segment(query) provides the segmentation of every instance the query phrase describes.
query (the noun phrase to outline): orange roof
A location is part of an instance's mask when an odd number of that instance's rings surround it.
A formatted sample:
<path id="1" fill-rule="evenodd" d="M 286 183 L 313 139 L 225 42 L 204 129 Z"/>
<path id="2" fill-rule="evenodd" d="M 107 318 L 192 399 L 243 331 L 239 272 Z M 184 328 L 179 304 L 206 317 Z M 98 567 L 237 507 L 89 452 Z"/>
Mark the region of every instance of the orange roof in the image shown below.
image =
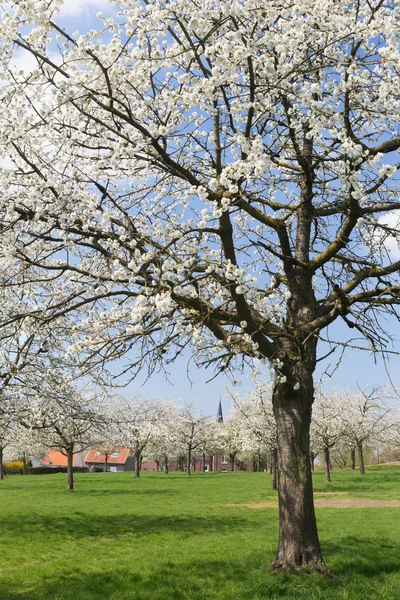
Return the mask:
<path id="1" fill-rule="evenodd" d="M 125 464 L 127 459 L 129 455 L 129 448 L 116 448 L 114 451 L 108 455 L 107 464 Z M 85 459 L 84 463 L 105 463 L 105 455 L 100 452 L 94 448 L 89 450 L 89 451 Z M 112 456 L 113 452 L 117 453 L 118 451 L 118 456 Z"/>
<path id="2" fill-rule="evenodd" d="M 67 467 L 68 462 L 67 461 L 67 457 L 60 451 L 54 450 L 50 450 L 43 460 L 41 462 L 41 466 L 65 467 Z M 81 462 L 77 458 L 78 454 L 76 453 L 73 458 L 73 466 L 81 466 Z"/>

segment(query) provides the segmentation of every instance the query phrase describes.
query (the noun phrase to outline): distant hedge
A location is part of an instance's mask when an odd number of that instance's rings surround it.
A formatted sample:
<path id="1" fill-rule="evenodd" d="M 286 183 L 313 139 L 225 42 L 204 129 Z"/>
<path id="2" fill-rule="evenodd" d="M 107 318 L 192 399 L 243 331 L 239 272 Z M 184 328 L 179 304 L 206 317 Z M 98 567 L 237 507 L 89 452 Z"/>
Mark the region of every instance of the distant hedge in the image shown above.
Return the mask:
<path id="1" fill-rule="evenodd" d="M 46 474 L 63 473 L 67 473 L 67 467 L 32 467 L 26 466 L 26 474 Z M 17 474 L 23 475 L 22 463 L 20 467 L 14 464 L 18 461 L 14 461 L 14 463 L 3 463 L 4 474 L 8 475 Z M 73 467 L 73 473 L 79 472 L 86 473 L 90 470 L 86 467 Z"/>

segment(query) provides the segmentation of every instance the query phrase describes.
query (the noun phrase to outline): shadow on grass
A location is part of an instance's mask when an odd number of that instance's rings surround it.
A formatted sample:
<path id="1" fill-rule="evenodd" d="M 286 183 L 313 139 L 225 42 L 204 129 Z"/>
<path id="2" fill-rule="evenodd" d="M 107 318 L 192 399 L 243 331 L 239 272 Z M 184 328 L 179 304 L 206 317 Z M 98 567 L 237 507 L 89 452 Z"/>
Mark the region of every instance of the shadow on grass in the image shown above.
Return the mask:
<path id="1" fill-rule="evenodd" d="M 268 562 L 274 558 L 259 551 L 228 559 L 213 560 L 206 557 L 188 556 L 180 562 L 171 559 L 143 565 L 127 560 L 125 564 L 96 571 L 89 564 L 86 573 L 82 565 L 77 565 L 73 572 L 59 573 L 45 578 L 25 591 L 21 589 L 14 590 L 0 582 L 0 599 L 5 600 L 215 600 L 259 600 L 263 599 L 304 600 L 346 598 L 369 600 L 382 597 L 393 598 L 398 596 L 380 594 L 380 589 L 388 591 L 396 589 L 394 579 L 386 582 L 385 578 L 400 570 L 400 565 L 397 559 L 399 547 L 391 544 L 376 545 L 375 540 L 366 538 L 344 537 L 334 544 L 328 543 L 323 546 L 328 564 L 332 561 L 334 565 L 334 577 L 328 579 L 318 575 L 302 576 L 283 574 L 271 574 L 268 570 Z M 343 590 L 350 593 L 344 597 Z"/>
<path id="2" fill-rule="evenodd" d="M 370 538 L 351 536 L 341 538 L 336 542 L 328 541 L 323 544 L 323 552 L 328 562 L 330 558 L 335 565 L 333 569 L 335 575 L 339 576 L 360 575 L 367 577 L 373 577 L 383 573 L 400 572 L 400 540 L 398 543 Z"/>
<path id="3" fill-rule="evenodd" d="M 38 514 L 31 514 L 22 518 L 9 516 L 4 520 L 0 520 L 0 536 L 9 536 L 16 537 L 28 534 L 51 536 L 67 535 L 78 540 L 87 537 L 110 538 L 116 539 L 120 537 L 129 536 L 141 537 L 153 534 L 164 534 L 168 532 L 183 537 L 199 535 L 214 531 L 221 533 L 230 532 L 234 530 L 245 529 L 249 527 L 249 521 L 238 516 L 230 516 L 229 521 L 225 516 L 214 516 L 206 517 L 190 515 L 186 516 L 158 516 L 123 514 L 89 516 L 85 513 L 78 511 L 71 511 L 71 515 L 66 515 L 55 517 Z"/>

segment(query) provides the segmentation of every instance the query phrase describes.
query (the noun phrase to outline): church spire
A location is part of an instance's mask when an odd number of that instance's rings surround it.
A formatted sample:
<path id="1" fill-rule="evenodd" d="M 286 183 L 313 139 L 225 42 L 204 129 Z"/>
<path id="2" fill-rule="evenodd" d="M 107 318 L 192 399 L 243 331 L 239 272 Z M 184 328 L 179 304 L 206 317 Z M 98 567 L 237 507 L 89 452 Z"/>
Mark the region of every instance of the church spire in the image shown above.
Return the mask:
<path id="1" fill-rule="evenodd" d="M 221 401 L 220 399 L 217 414 L 217 423 L 223 423 L 223 419 L 222 406 Z"/>

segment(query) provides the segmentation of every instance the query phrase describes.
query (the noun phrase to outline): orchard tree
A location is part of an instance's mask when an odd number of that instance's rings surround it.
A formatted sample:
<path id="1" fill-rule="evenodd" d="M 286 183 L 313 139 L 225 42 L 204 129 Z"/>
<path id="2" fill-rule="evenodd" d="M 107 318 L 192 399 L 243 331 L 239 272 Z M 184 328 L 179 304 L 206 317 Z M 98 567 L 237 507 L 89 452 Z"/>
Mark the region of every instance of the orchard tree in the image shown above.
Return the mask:
<path id="1" fill-rule="evenodd" d="M 74 487 L 73 476 L 73 455 L 91 447 L 96 426 L 102 419 L 101 407 L 102 408 L 101 394 L 99 390 L 81 389 L 53 371 L 47 374 L 41 373 L 39 385 L 24 388 L 25 402 L 25 409 L 17 420 L 20 424 L 28 429 L 37 442 L 49 449 L 59 450 L 67 459 L 67 489 L 72 491 Z"/>
<path id="2" fill-rule="evenodd" d="M 365 444 L 372 444 L 378 441 L 383 442 L 390 434 L 391 430 L 395 430 L 397 421 L 392 418 L 394 414 L 392 407 L 388 403 L 388 392 L 384 388 L 370 389 L 365 388 L 357 394 L 342 392 L 341 411 L 341 418 L 344 438 L 348 441 L 349 446 L 356 449 L 358 454 L 360 474 L 365 476 L 365 470 L 363 448 Z"/>
<path id="3" fill-rule="evenodd" d="M 254 455 L 264 454 L 264 457 L 268 457 L 272 477 L 271 482 L 272 489 L 277 489 L 277 430 L 276 421 L 272 404 L 273 384 L 269 382 L 257 381 L 255 389 L 249 392 L 242 398 L 235 394 L 231 394 L 234 405 L 234 417 L 239 423 L 243 438 L 243 448 Z"/>
<path id="4" fill-rule="evenodd" d="M 169 473 L 169 463 L 171 459 L 177 457 L 179 450 L 177 420 L 177 406 L 170 402 L 160 402 L 157 406 L 157 416 L 155 424 L 154 433 L 151 438 L 147 453 L 159 463 L 163 463 L 165 475 Z"/>
<path id="5" fill-rule="evenodd" d="M 235 463 L 238 456 L 244 451 L 244 447 L 240 420 L 233 415 L 231 415 L 222 426 L 221 446 L 228 457 L 231 472 L 235 470 Z"/>
<path id="6" fill-rule="evenodd" d="M 331 481 L 331 452 L 337 445 L 344 436 L 344 426 L 342 418 L 343 404 L 343 393 L 339 391 L 324 393 L 320 391 L 317 395 L 313 410 L 311 425 L 311 444 L 312 448 L 323 451 L 326 479 L 327 483 Z"/>
<path id="7" fill-rule="evenodd" d="M 202 450 L 204 446 L 204 428 L 208 418 L 196 409 L 193 401 L 185 405 L 179 409 L 176 422 L 179 450 L 178 454 L 186 457 L 187 474 L 190 476 L 194 450 Z"/>
<path id="8" fill-rule="evenodd" d="M 48 451 L 48 448 L 42 444 L 36 432 L 21 425 L 20 423 L 16 422 L 13 427 L 11 439 L 10 443 L 6 449 L 6 453 L 10 460 L 15 460 L 16 457 L 23 461 L 23 474 L 27 475 L 27 462 L 35 459 L 40 460 L 44 458 Z"/>
<path id="9" fill-rule="evenodd" d="M 134 473 L 135 477 L 140 477 L 141 464 L 143 453 L 153 437 L 156 433 L 156 426 L 157 418 L 156 403 L 150 400 L 137 397 L 139 398 L 121 398 L 116 409 L 116 421 L 118 432 L 117 437 L 120 441 L 119 446 L 129 448 L 133 454 L 135 459 L 135 469 Z"/>
<path id="10" fill-rule="evenodd" d="M 115 0 L 95 30 L 80 34 L 69 33 L 56 13 L 61 0 L 10 1 L 0 24 L 2 100 L 0 147 L 6 161 L 0 170 L 2 267 L 10 274 L 9 285 L 22 282 L 22 273 L 39 282 L 31 314 L 9 304 L 7 322 L 25 318 L 27 331 L 36 318 L 48 323 L 75 314 L 76 343 L 70 350 L 97 366 L 124 356 L 133 375 L 146 364 L 151 371 L 191 347 L 198 362 L 225 372 L 239 360 L 269 361 L 275 372 L 273 403 L 278 432 L 280 534 L 275 569 L 325 569 L 315 523 L 309 450 L 309 431 L 314 393 L 313 373 L 326 348 L 319 349 L 324 330 L 337 321 L 349 328 L 356 347 L 388 354 L 391 334 L 382 330 L 387 318 L 398 319 L 400 261 L 395 258 L 399 241 L 398 212 L 400 205 L 397 177 L 400 142 L 399 3 L 380 0 L 264 2 L 257 0 L 162 1 Z M 36 60 L 36 67 L 20 69 L 21 56 Z"/>

